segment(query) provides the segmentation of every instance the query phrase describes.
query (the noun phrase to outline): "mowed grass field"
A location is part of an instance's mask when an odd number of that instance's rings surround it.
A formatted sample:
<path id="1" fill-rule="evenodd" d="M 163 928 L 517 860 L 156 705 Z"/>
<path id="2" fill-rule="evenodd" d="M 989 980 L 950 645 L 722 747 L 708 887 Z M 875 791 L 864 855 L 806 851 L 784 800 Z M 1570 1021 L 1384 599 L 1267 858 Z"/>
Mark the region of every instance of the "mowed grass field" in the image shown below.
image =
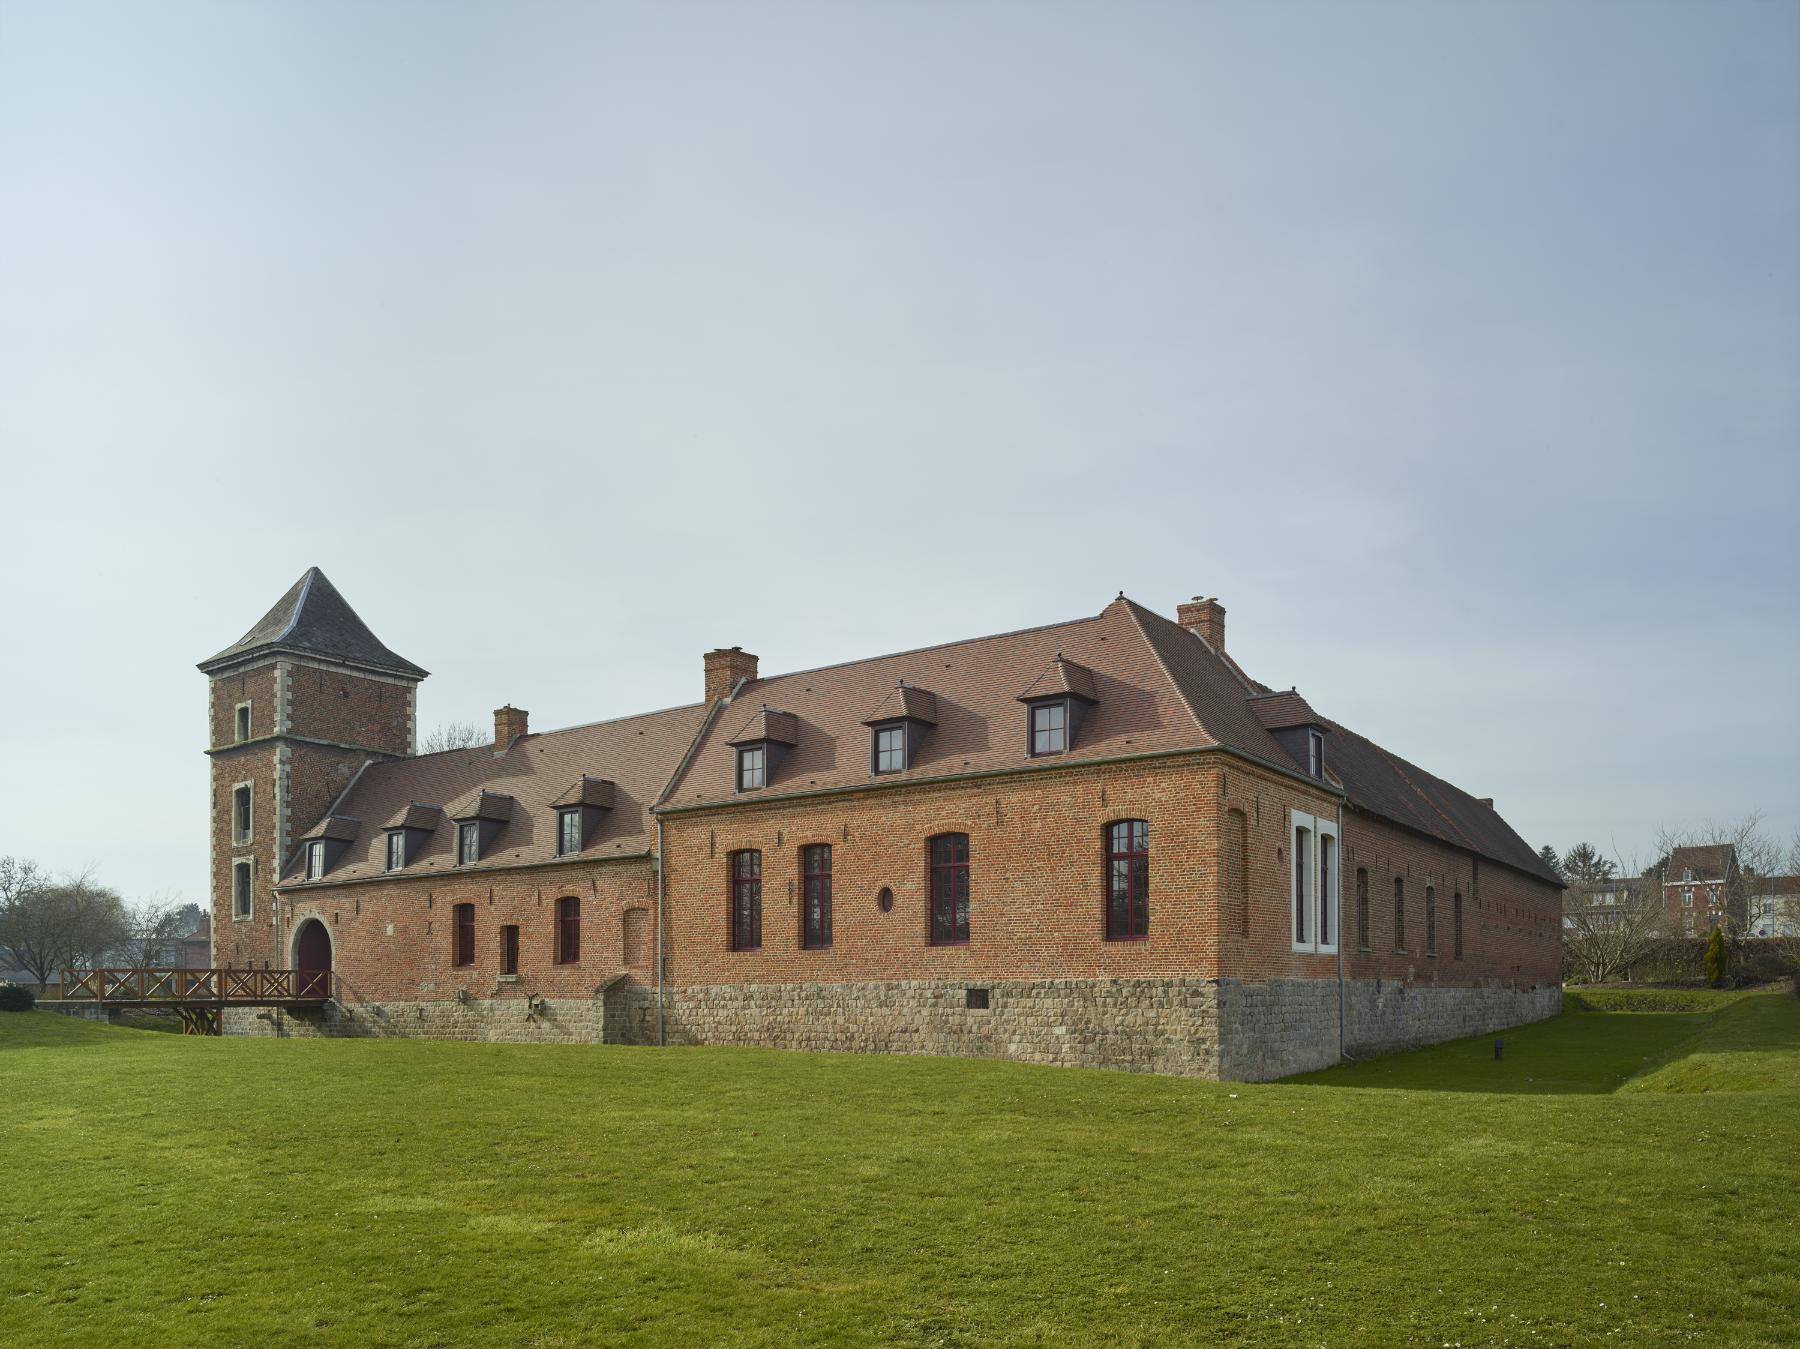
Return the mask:
<path id="1" fill-rule="evenodd" d="M 41 1012 L 0 1016 L 0 1340 L 21 1345 L 581 1344 L 625 1339 L 670 1343 L 1176 1344 L 1797 1343 L 1800 1330 L 1800 1001 L 1766 994 L 1687 1013 L 1576 1012 L 1510 1033 L 1499 1064 L 1488 1037 L 1255 1087 L 962 1060 L 800 1055 L 771 1051 L 200 1039 L 87 1024 Z"/>

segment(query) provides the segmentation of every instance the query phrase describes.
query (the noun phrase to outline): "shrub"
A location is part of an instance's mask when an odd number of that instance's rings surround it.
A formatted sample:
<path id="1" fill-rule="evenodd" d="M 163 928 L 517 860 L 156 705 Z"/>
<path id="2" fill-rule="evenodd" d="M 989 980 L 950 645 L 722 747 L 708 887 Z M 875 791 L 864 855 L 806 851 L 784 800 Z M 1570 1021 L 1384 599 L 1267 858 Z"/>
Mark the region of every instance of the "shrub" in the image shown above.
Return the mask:
<path id="1" fill-rule="evenodd" d="M 20 985 L 8 984 L 0 984 L 0 1012 L 26 1012 L 33 1010 L 36 1000 L 35 995 L 31 990 Z"/>
<path id="2" fill-rule="evenodd" d="M 1724 984 L 1728 971 L 1728 958 L 1722 929 L 1715 927 L 1708 938 L 1705 955 L 1705 973 L 1708 984 L 1713 987 L 1719 987 Z"/>

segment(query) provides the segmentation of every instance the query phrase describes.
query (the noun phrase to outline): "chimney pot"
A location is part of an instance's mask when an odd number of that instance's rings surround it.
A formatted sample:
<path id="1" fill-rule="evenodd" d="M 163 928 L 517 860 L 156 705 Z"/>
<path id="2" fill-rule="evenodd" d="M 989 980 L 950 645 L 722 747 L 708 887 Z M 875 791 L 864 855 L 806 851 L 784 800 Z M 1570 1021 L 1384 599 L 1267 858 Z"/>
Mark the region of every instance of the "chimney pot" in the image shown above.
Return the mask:
<path id="1" fill-rule="evenodd" d="M 515 739 L 528 733 L 528 711 L 515 708 L 509 704 L 495 710 L 495 746 L 502 750 Z"/>
<path id="2" fill-rule="evenodd" d="M 1181 626 L 1203 638 L 1216 651 L 1221 652 L 1225 651 L 1225 609 L 1216 598 L 1202 598 L 1196 595 L 1192 601 L 1178 606 L 1178 621 Z"/>
<path id="3" fill-rule="evenodd" d="M 704 654 L 705 699 L 710 702 L 729 698 L 740 682 L 757 679 L 758 673 L 758 659 L 756 655 L 743 651 L 741 647 L 734 646 L 710 651 Z"/>

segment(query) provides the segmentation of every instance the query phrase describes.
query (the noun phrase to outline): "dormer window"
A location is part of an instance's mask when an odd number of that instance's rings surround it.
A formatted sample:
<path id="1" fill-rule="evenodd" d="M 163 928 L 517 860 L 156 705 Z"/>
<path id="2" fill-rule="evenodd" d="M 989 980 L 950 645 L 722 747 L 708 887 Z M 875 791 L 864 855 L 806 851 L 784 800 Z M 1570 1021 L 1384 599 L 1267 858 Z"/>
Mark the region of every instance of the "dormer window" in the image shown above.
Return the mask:
<path id="1" fill-rule="evenodd" d="M 906 741 L 906 729 L 902 722 L 874 728 L 874 770 L 877 774 L 898 772 L 907 768 Z"/>
<path id="2" fill-rule="evenodd" d="M 1325 736 L 1329 728 L 1296 689 L 1257 695 L 1247 700 L 1253 715 L 1294 762 L 1311 778 L 1322 780 L 1326 777 Z"/>
<path id="3" fill-rule="evenodd" d="M 737 787 L 741 791 L 758 789 L 766 786 L 766 746 L 761 744 L 738 747 Z"/>
<path id="4" fill-rule="evenodd" d="M 474 820 L 458 825 L 458 865 L 469 865 L 478 861 L 480 856 L 480 824 Z"/>
<path id="5" fill-rule="evenodd" d="M 579 853 L 582 848 L 582 825 L 580 809 L 562 809 L 558 813 L 558 841 L 557 852 L 561 857 Z"/>
<path id="6" fill-rule="evenodd" d="M 741 792 L 763 789 L 773 782 L 787 751 L 798 744 L 798 720 L 795 714 L 771 710 L 765 706 L 752 716 L 728 743 L 735 751 L 735 789 Z"/>
<path id="7" fill-rule="evenodd" d="M 1068 705 L 1066 701 L 1036 704 L 1031 709 L 1030 752 L 1033 756 L 1063 753 L 1068 749 Z"/>
<path id="8" fill-rule="evenodd" d="M 318 880 L 323 878 L 326 869 L 325 854 L 325 845 L 322 840 L 308 843 L 307 854 L 306 880 Z"/>
<path id="9" fill-rule="evenodd" d="M 445 813 L 457 824 L 455 857 L 457 866 L 467 866 L 478 862 L 497 839 L 511 817 L 515 800 L 510 796 L 481 789 L 457 800 Z"/>
<path id="10" fill-rule="evenodd" d="M 407 862 L 406 834 L 404 829 L 395 829 L 387 833 L 387 856 L 386 869 L 391 872 L 403 869 Z"/>
<path id="11" fill-rule="evenodd" d="M 1324 747 L 1323 734 L 1315 728 L 1308 728 L 1308 771 L 1310 776 L 1317 778 L 1323 777 Z"/>
<path id="12" fill-rule="evenodd" d="M 555 813 L 554 855 L 562 857 L 579 855 L 595 836 L 605 813 L 613 809 L 616 793 L 615 785 L 611 780 L 584 774 L 550 804 Z"/>
<path id="13" fill-rule="evenodd" d="M 934 694 L 902 680 L 886 694 L 863 723 L 871 729 L 871 772 L 876 775 L 896 773 L 909 769 L 917 762 L 919 751 L 926 737 L 936 725 L 937 704 Z"/>
<path id="14" fill-rule="evenodd" d="M 1074 748 L 1086 710 L 1097 703 L 1092 672 L 1059 654 L 1019 699 L 1027 704 L 1027 726 L 1026 749 L 1029 757 L 1038 757 L 1062 754 Z"/>
<path id="15" fill-rule="evenodd" d="M 360 823 L 355 818 L 333 815 L 327 815 L 302 837 L 303 880 L 314 881 L 322 879 L 329 870 L 337 865 L 350 843 L 359 835 Z"/>

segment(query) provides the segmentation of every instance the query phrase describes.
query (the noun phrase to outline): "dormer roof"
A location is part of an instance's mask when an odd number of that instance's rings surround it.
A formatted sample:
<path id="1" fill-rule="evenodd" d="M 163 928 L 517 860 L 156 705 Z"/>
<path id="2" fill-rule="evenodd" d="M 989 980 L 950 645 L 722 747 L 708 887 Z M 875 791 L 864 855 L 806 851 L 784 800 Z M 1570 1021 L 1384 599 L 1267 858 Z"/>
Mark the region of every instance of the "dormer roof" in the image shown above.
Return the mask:
<path id="1" fill-rule="evenodd" d="M 495 793 L 482 789 L 466 794 L 445 811 L 450 818 L 458 822 L 477 820 L 505 821 L 511 818 L 515 799 L 510 795 Z"/>
<path id="2" fill-rule="evenodd" d="M 1025 691 L 1018 696 L 1018 700 L 1028 702 L 1064 696 L 1080 697 L 1090 702 L 1097 702 L 1092 671 L 1085 666 L 1073 661 L 1058 653 Z"/>
<path id="3" fill-rule="evenodd" d="M 355 838 L 362 822 L 359 819 L 338 815 L 327 815 L 301 836 L 301 841 L 328 840 L 349 842 Z"/>
<path id="4" fill-rule="evenodd" d="M 409 802 L 386 819 L 381 827 L 384 831 L 402 828 L 435 830 L 443 814 L 440 806 Z"/>
<path id="5" fill-rule="evenodd" d="M 733 746 L 765 742 L 793 745 L 798 745 L 798 720 L 794 713 L 771 710 L 765 706 L 750 717 L 735 736 L 726 743 Z"/>
<path id="6" fill-rule="evenodd" d="M 555 808 L 586 806 L 610 810 L 614 805 L 615 785 L 612 781 L 583 774 L 550 804 Z"/>
<path id="7" fill-rule="evenodd" d="M 902 682 L 886 693 L 862 724 L 871 726 L 897 720 L 908 719 L 927 725 L 937 725 L 937 704 L 935 695 L 928 691 Z"/>
<path id="8" fill-rule="evenodd" d="M 1322 730 L 1328 730 L 1327 724 L 1294 689 L 1253 696 L 1247 700 L 1258 722 L 1271 731 L 1312 725 Z"/>
<path id="9" fill-rule="evenodd" d="M 243 637 L 197 667 L 208 674 L 262 656 L 283 652 L 302 655 L 402 676 L 411 679 L 423 679 L 429 672 L 393 652 L 380 642 L 318 567 L 311 567 Z"/>

